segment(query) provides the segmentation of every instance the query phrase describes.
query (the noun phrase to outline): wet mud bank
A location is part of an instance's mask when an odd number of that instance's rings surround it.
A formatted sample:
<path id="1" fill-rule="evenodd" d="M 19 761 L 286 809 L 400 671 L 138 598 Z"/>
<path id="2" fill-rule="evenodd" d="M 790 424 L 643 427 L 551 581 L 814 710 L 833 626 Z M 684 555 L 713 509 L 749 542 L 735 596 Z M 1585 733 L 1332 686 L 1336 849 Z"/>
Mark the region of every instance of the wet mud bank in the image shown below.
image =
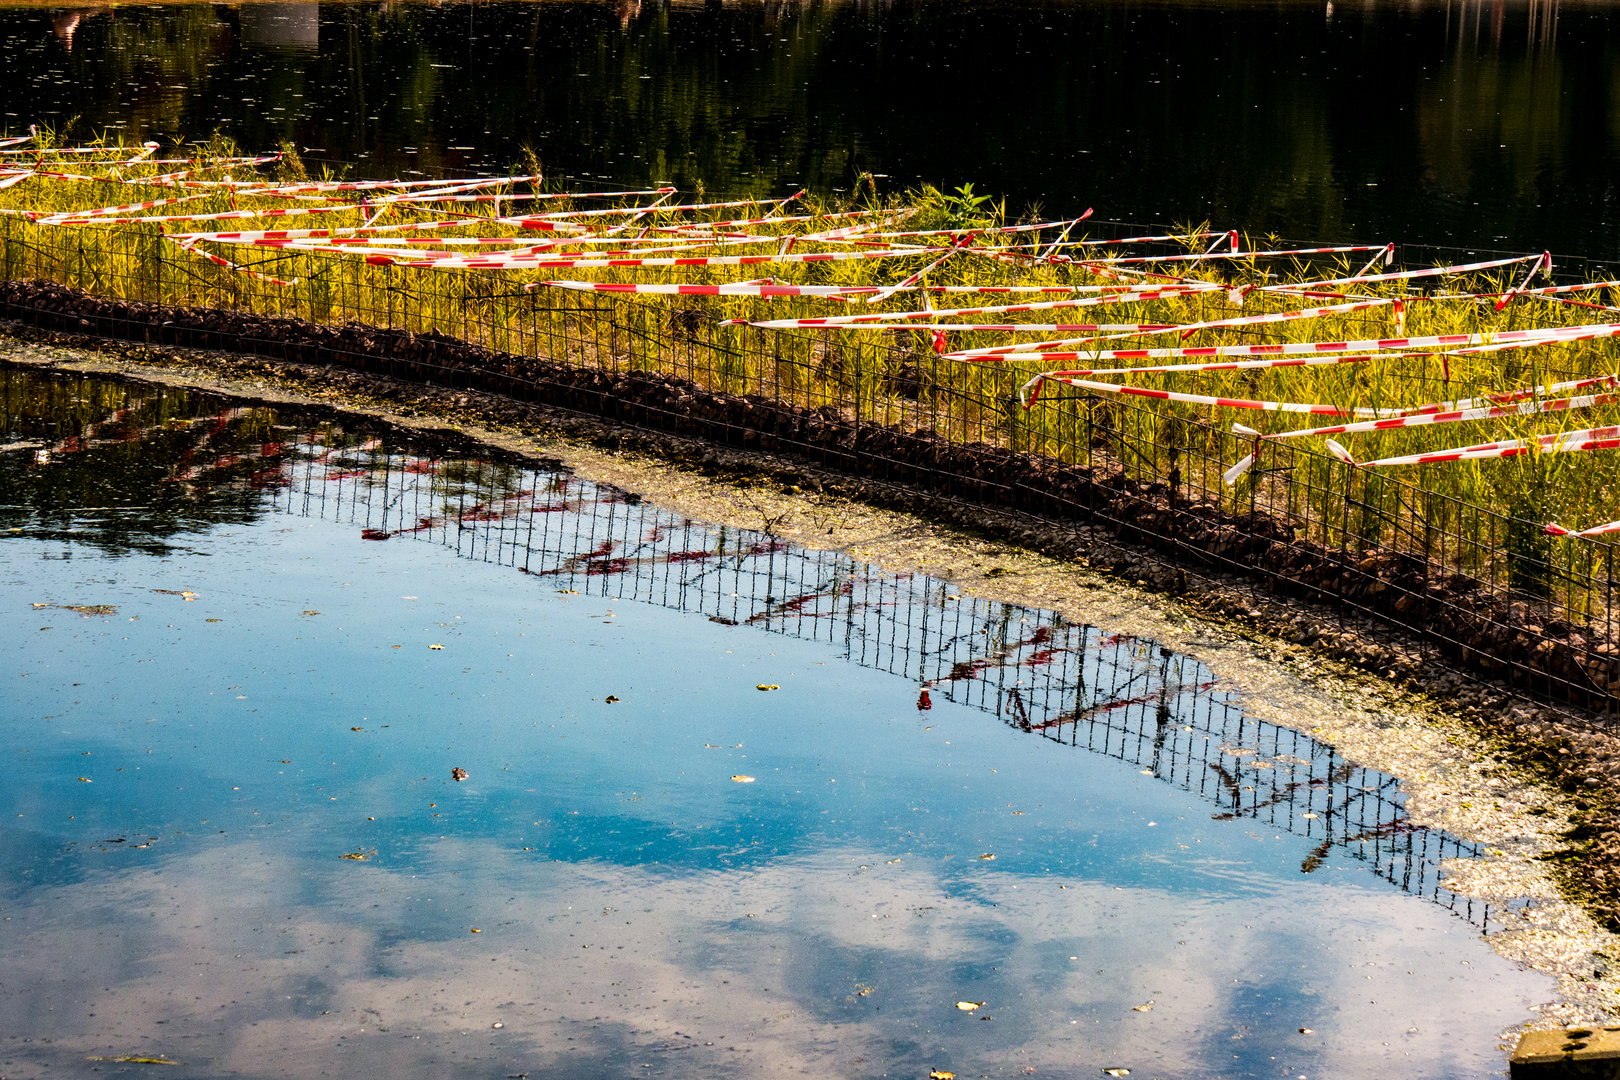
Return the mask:
<path id="1" fill-rule="evenodd" d="M 781 496 L 849 499 L 911 514 L 1087 568 L 1107 579 L 1176 596 L 1179 603 L 1359 668 L 1387 684 L 1442 702 L 1472 725 L 1492 761 L 1566 793 L 1563 809 L 1531 805 L 1563 832 L 1549 869 L 1564 891 L 1612 928 L 1620 925 L 1620 742 L 1603 716 L 1591 711 L 1620 680 L 1620 649 L 1566 623 L 1543 619 L 1533 606 L 1490 595 L 1467 577 L 1430 578 L 1410 557 L 1375 551 L 1345 552 L 1294 539 L 1286 523 L 1263 515 L 1237 516 L 1181 499 L 1164 484 L 1140 484 L 1116 470 L 1073 466 L 984 445 L 958 446 L 927 432 L 907 432 L 855 421 L 835 410 L 805 410 L 760 397 L 714 393 L 684 380 L 646 372 L 608 373 L 491 351 L 446 336 L 102 299 L 44 282 L 0 282 L 0 310 L 13 340 L 75 344 L 102 339 L 103 370 L 141 376 L 181 368 L 222 378 L 221 392 L 274 399 L 286 386 L 339 409 L 367 411 L 393 420 L 501 428 L 529 437 L 559 435 L 618 451 L 642 452 L 742 487 L 768 527 L 767 489 Z M 1559 702 L 1534 701 L 1489 677 L 1514 662 L 1591 686 L 1590 694 Z M 1017 576 L 990 565 L 981 569 L 984 584 Z M 1587 660 L 1591 654 L 1610 657 L 1600 670 Z"/>

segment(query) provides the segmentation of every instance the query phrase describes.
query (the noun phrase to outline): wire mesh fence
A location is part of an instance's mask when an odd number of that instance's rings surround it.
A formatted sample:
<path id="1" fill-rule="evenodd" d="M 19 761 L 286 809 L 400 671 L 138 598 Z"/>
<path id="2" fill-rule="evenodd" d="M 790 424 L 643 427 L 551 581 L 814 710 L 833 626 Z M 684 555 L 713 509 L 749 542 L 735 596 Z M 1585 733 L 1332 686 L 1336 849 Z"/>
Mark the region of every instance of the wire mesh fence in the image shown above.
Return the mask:
<path id="1" fill-rule="evenodd" d="M 945 580 L 883 572 L 843 554 L 790 545 L 767 533 L 710 526 L 561 471 L 425 458 L 375 445 L 310 440 L 286 465 L 287 483 L 274 497 L 282 511 L 355 526 L 365 538 L 433 542 L 464 558 L 511 567 L 549 588 L 616 600 L 636 600 L 707 617 L 712 621 L 823 643 L 848 660 L 917 683 L 921 710 L 934 708 L 934 696 L 982 710 L 1016 730 L 1117 759 L 1212 804 L 1216 819 L 1248 821 L 1317 841 L 1300 868 L 1310 874 L 1334 854 L 1363 862 L 1382 879 L 1443 906 L 1488 930 L 1490 905 L 1453 892 L 1442 883 L 1442 860 L 1477 856 L 1480 847 L 1410 822 L 1396 777 L 1347 761 L 1331 746 L 1303 732 L 1245 715 L 1241 699 L 1206 663 L 1148 640 L 1069 620 L 1057 613 L 958 594 Z"/>
<path id="2" fill-rule="evenodd" d="M 1003 366 L 953 363 L 939 359 L 916 330 L 857 335 L 831 330 L 775 330 L 723 325 L 724 302 L 700 296 L 655 303 L 628 296 L 531 289 L 498 276 L 335 261 L 290 289 L 273 288 L 185 255 L 153 233 L 131 230 L 86 248 L 83 231 L 52 230 L 9 217 L 0 220 L 5 278 L 43 278 L 107 297 L 280 317 L 353 332 L 323 357 L 376 373 L 494 390 L 556 405 L 556 370 L 526 366 L 529 359 L 605 376 L 564 403 L 665 430 L 696 431 L 683 401 L 697 391 L 727 396 L 727 410 L 705 417 L 701 432 L 745 448 L 787 452 L 861 475 L 923 484 L 947 496 L 1032 511 L 1061 524 L 1098 523 L 1179 562 L 1368 615 L 1410 631 L 1434 653 L 1502 678 L 1519 690 L 1612 712 L 1620 703 L 1620 631 L 1614 606 L 1614 548 L 1603 541 L 1555 540 L 1534 520 L 1448 492 L 1424 466 L 1402 476 L 1353 468 L 1303 445 L 1244 439 L 1223 428 L 1208 409 L 1053 392 L 1028 411 L 1017 398 L 1019 375 Z M 82 329 L 178 344 L 222 345 L 294 360 L 307 356 L 306 341 L 280 325 L 201 335 L 144 317 L 121 327 L 82 319 Z M 442 335 L 490 350 L 479 366 L 409 354 L 417 341 Z M 626 407 L 621 385 L 629 376 L 680 380 L 664 399 Z M 1236 487 L 1222 483 L 1222 473 L 1249 452 L 1257 452 L 1256 468 Z M 254 268 L 275 272 L 289 256 L 272 253 Z M 1411 248 L 1408 259 L 1464 254 Z M 366 336 L 372 329 L 395 332 L 387 342 Z M 1563 273 L 1602 270 L 1562 262 Z M 1368 316 L 1368 334 L 1385 325 Z"/>
<path id="3" fill-rule="evenodd" d="M 193 549 L 199 529 L 253 525 L 275 512 L 352 528 L 359 544 L 424 542 L 466 559 L 508 568 L 516 588 L 653 604 L 749 632 L 757 630 L 821 644 L 834 656 L 904 679 L 916 689 L 919 714 L 951 701 L 987 713 L 1015 731 L 1115 759 L 1204 800 L 1214 816 L 1305 837 L 1314 844 L 1299 867 L 1310 874 L 1334 856 L 1356 860 L 1403 890 L 1426 897 L 1487 929 L 1493 909 L 1445 887 L 1443 860 L 1477 856 L 1480 847 L 1412 823 L 1395 777 L 1348 761 L 1333 747 L 1304 732 L 1248 715 L 1243 701 L 1208 663 L 1147 640 L 1030 607 L 974 597 L 935 577 L 882 571 L 845 554 L 791 545 L 768 533 L 707 525 L 555 467 L 476 459 L 460 448 L 404 442 L 392 431 L 300 416 L 277 407 L 244 406 L 170 387 L 0 369 L 0 424 L 33 440 L 31 451 L 0 456 L 0 482 L 11 495 L 0 509 L 0 525 L 15 537 L 118 555 L 141 551 L 160 556 Z"/>

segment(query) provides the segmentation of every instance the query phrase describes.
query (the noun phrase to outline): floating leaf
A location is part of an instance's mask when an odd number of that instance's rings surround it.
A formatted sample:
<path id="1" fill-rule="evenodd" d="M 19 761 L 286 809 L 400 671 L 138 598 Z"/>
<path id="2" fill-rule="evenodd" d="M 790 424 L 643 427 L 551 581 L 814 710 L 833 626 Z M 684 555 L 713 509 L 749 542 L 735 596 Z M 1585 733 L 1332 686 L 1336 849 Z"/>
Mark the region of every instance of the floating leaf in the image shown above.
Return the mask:
<path id="1" fill-rule="evenodd" d="M 47 603 L 32 603 L 31 606 L 36 609 L 49 607 L 50 605 Z"/>
<path id="2" fill-rule="evenodd" d="M 167 1065 L 180 1065 L 184 1063 L 160 1057 L 156 1058 L 133 1056 L 121 1056 L 113 1057 L 91 1056 L 87 1060 L 129 1063 Z"/>
<path id="3" fill-rule="evenodd" d="M 971 1012 L 983 1006 L 986 1002 L 982 1001 L 978 1002 L 968 1001 L 957 1001 L 956 1008 L 963 1011 Z"/>
<path id="4" fill-rule="evenodd" d="M 757 684 L 756 689 L 760 691 L 771 691 L 781 688 L 775 684 Z"/>
<path id="5" fill-rule="evenodd" d="M 428 645 L 429 649 L 434 650 L 441 650 L 444 648 L 442 644 L 435 643 Z"/>
<path id="6" fill-rule="evenodd" d="M 993 853 L 984 853 L 976 857 L 982 861 L 993 861 L 997 856 Z"/>
<path id="7" fill-rule="evenodd" d="M 359 732 L 364 730 L 363 727 L 355 726 L 349 729 L 354 732 Z"/>
<path id="8" fill-rule="evenodd" d="M 91 783 L 93 782 L 90 778 L 82 777 L 82 776 L 77 778 L 80 782 Z"/>
<path id="9" fill-rule="evenodd" d="M 458 782 L 466 780 L 469 775 L 467 771 L 459 767 L 454 767 L 451 771 L 452 779 Z"/>
<path id="10" fill-rule="evenodd" d="M 316 616 L 321 614 L 321 612 L 314 610 L 304 610 L 302 613 L 303 616 Z"/>
<path id="11" fill-rule="evenodd" d="M 98 604 L 96 605 L 61 605 L 64 609 L 77 612 L 87 617 L 99 615 L 109 616 L 117 613 L 116 605 Z"/>
<path id="12" fill-rule="evenodd" d="M 375 854 L 375 848 L 370 851 L 360 850 L 343 854 L 339 857 L 344 860 L 363 861 L 367 861 L 372 854 Z"/>
<path id="13" fill-rule="evenodd" d="M 482 933 L 482 930 L 479 928 L 470 928 L 470 932 L 476 934 Z"/>
<path id="14" fill-rule="evenodd" d="M 751 783 L 755 782 L 755 777 L 739 774 L 738 774 L 730 777 L 732 781 L 740 783 Z"/>
<path id="15" fill-rule="evenodd" d="M 1155 1002 L 1151 999 L 1146 1004 L 1133 1007 L 1133 1011 L 1142 1012 L 1151 1011 Z"/>

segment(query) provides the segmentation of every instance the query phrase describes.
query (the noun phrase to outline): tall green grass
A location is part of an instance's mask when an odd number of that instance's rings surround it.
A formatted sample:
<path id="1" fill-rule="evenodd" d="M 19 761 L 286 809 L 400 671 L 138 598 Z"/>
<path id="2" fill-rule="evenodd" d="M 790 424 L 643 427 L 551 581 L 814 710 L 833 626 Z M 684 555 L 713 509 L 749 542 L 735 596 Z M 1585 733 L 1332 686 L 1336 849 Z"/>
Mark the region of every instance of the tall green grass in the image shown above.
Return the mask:
<path id="1" fill-rule="evenodd" d="M 1252 447 L 1227 432 L 1234 419 L 1269 432 L 1307 426 L 1327 419 L 1101 397 L 1053 388 L 1028 412 L 1017 401 L 1018 388 L 1042 363 L 962 364 L 936 358 L 925 331 L 767 330 L 717 325 L 726 318 L 784 318 L 914 308 L 919 294 L 903 292 L 879 308 L 824 300 L 675 297 L 614 298 L 523 287 L 550 275 L 597 281 L 728 282 L 771 271 L 796 284 L 887 285 L 927 264 L 928 257 L 739 268 L 656 270 L 450 271 L 369 265 L 363 259 L 232 246 L 214 249 L 247 268 L 298 282 L 282 287 L 213 265 L 165 241 L 157 224 L 55 227 L 29 222 L 19 211 L 63 212 L 162 197 L 174 189 L 33 178 L 0 192 L 0 273 L 11 279 L 44 278 L 110 297 L 220 306 L 336 324 L 351 322 L 446 333 L 500 350 L 597 367 L 665 371 L 713 388 L 824 408 L 965 442 L 986 442 L 1079 463 L 1107 464 L 1174 489 L 1182 499 L 1289 513 L 1314 538 L 1363 547 L 1397 542 L 1538 594 L 1568 589 L 1557 582 L 1607 550 L 1512 528 L 1505 517 L 1580 527 L 1620 517 L 1620 454 L 1605 452 L 1427 466 L 1374 474 L 1353 471 L 1321 454 L 1320 439 L 1263 446 L 1258 467 L 1233 488 L 1222 486 L 1218 474 Z M 1357 365 L 1132 378 L 1133 384 L 1236 397 L 1384 408 L 1471 397 L 1494 391 L 1620 371 L 1614 342 L 1586 342 L 1451 359 L 1448 373 L 1438 357 L 1390 358 Z M 1521 298 L 1499 313 L 1489 300 L 1432 300 L 1399 281 L 1357 288 L 1355 296 L 1407 297 L 1407 335 L 1470 333 L 1603 321 L 1615 313 L 1543 299 Z M 1179 298 L 986 318 L 982 321 L 1189 323 L 1335 302 L 1251 292 L 1240 310 L 1217 290 Z M 1620 406 L 1576 412 L 1345 437 L 1360 459 L 1620 422 Z M 1120 340 L 1108 348 L 1394 337 L 1393 313 L 1387 308 L 1329 318 Z M 963 190 L 951 195 L 926 187 L 884 199 L 868 184 L 844 202 L 806 198 L 811 211 L 911 209 L 901 228 L 979 228 L 1007 223 L 1006 209 Z M 1004 262 L 962 254 L 931 274 L 929 284 L 1071 285 L 1106 282 L 1074 266 Z M 1366 259 L 1205 261 L 1191 274 L 1235 286 L 1317 279 L 1351 273 Z M 356 213 L 173 226 L 170 231 L 356 225 Z M 1523 266 L 1505 272 L 1426 280 L 1423 290 L 1496 294 L 1518 281 Z M 231 195 L 217 193 L 153 213 L 204 213 L 234 208 Z M 952 332 L 951 349 L 1006 344 L 1006 333 Z M 1017 297 L 945 295 L 935 307 L 1007 303 Z M 294 181 L 307 175 L 290 153 L 265 177 Z M 1563 570 L 1513 574 L 1515 559 L 1557 563 Z M 430 209 L 394 211 L 388 222 L 445 216 Z M 123 170 L 127 180 L 175 168 L 141 165 Z M 1189 225 L 1185 243 L 1158 246 L 1160 251 L 1201 249 Z M 231 155 L 235 148 L 218 139 L 198 155 Z M 286 200 L 236 200 L 234 207 L 287 206 Z M 747 208 L 708 212 L 710 219 L 750 216 Z M 655 212 L 644 224 L 671 225 L 674 216 Z M 474 224 L 472 235 L 502 235 L 501 229 Z M 990 235 L 984 247 L 1013 241 Z M 562 199 L 543 210 L 571 209 Z"/>

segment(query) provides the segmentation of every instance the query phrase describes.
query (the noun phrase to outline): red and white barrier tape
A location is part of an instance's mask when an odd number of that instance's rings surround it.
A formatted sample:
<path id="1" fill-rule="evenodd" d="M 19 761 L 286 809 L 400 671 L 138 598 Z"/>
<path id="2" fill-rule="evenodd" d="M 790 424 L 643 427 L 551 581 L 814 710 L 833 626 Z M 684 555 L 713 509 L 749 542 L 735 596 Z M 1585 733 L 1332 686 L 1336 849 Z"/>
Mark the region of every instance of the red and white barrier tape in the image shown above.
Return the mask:
<path id="1" fill-rule="evenodd" d="M 171 234 L 182 239 L 212 241 L 222 243 L 248 243 L 260 239 L 293 239 L 347 236 L 353 234 L 372 234 L 424 230 L 438 230 L 463 227 L 466 223 L 459 220 L 442 220 L 438 221 L 406 222 L 372 226 L 347 226 L 324 229 L 297 229 L 191 233 Z"/>
<path id="2" fill-rule="evenodd" d="M 290 287 L 298 285 L 298 279 L 284 280 L 258 271 L 243 267 L 218 255 L 202 250 L 188 243 L 171 236 L 164 237 L 178 246 L 196 256 L 242 274 L 277 285 Z"/>
<path id="3" fill-rule="evenodd" d="M 723 321 L 722 325 L 749 325 L 771 329 L 844 327 L 895 320 L 921 320 L 990 314 L 1011 313 L 1131 303 L 1148 300 L 1183 296 L 1208 289 L 1167 285 L 1142 292 L 1122 292 L 1101 296 L 1079 297 L 1056 301 L 1043 301 L 953 309 L 923 310 L 843 316 L 829 316 L 799 319 L 763 320 L 736 319 Z M 926 291 L 945 294 L 1066 293 L 1087 290 L 1128 288 L 1120 286 L 992 286 L 952 285 L 948 286 L 927 286 Z"/>
<path id="4" fill-rule="evenodd" d="M 496 178 L 481 178 L 454 182 L 440 181 L 436 187 L 431 187 L 424 191 L 418 191 L 413 194 L 405 193 L 393 195 L 385 195 L 371 201 L 375 204 L 380 204 L 404 200 L 422 200 L 467 193 L 497 186 L 514 186 L 518 184 L 538 181 L 543 178 L 538 175 L 526 175 Z"/>
<path id="5" fill-rule="evenodd" d="M 81 211 L 76 211 L 47 216 L 37 220 L 39 224 L 56 226 L 101 223 L 110 223 L 127 219 L 117 219 L 116 215 L 192 201 L 207 197 L 206 192 L 131 204 Z M 144 218 L 128 220 L 150 220 Z"/>
<path id="6" fill-rule="evenodd" d="M 1539 255 L 1522 256 L 1416 270 L 1400 271 L 1377 275 L 1363 276 L 1356 275 L 1348 277 L 1296 283 L 1284 283 L 1246 288 L 1245 291 L 1275 292 L 1295 291 L 1302 288 L 1316 288 L 1347 284 L 1363 284 L 1460 274 L 1536 261 L 1541 262 L 1544 272 L 1551 272 L 1551 258 L 1546 252 Z"/>
<path id="7" fill-rule="evenodd" d="M 359 211 L 359 206 L 341 204 L 337 205 L 302 207 L 286 207 L 259 209 L 242 209 L 202 214 L 125 217 L 86 217 L 82 215 L 65 216 L 41 221 L 42 224 L 59 225 L 82 225 L 164 223 L 229 220 L 247 220 L 261 218 L 306 216 L 330 213 Z M 178 202 L 207 197 L 206 193 L 160 202 L 154 205 L 162 205 L 166 202 Z"/>
<path id="8" fill-rule="evenodd" d="M 1343 408 L 1331 405 L 1244 399 L 1136 387 L 1125 384 L 1105 383 L 1078 377 L 1065 377 L 1053 373 L 1036 377 L 1040 383 L 1057 382 L 1096 392 L 1194 404 L 1255 410 L 1320 415 L 1367 417 L 1387 416 L 1398 410 L 1359 407 Z M 1347 363 L 1370 359 L 1366 357 L 1340 357 L 1337 361 Z M 1039 386 L 1027 400 L 1031 406 L 1038 397 Z"/>
<path id="9" fill-rule="evenodd" d="M 1161 332 L 1174 327 L 1163 324 L 1139 324 L 1133 323 L 1103 324 L 969 323 L 910 322 L 874 323 L 861 322 L 841 325 L 837 329 L 875 331 L 902 330 L 963 332 L 1118 333 L 1124 336 Z M 724 320 L 721 325 L 738 324 L 761 325 L 747 320 Z"/>
<path id="10" fill-rule="evenodd" d="M 858 237 L 870 240 L 915 237 L 952 236 L 959 237 L 969 233 L 984 235 L 999 235 L 1027 233 L 1062 227 L 1070 227 L 1085 220 L 1090 215 L 1089 211 L 1075 219 L 1008 226 L 878 232 L 861 232 Z M 810 240 L 808 236 L 801 240 Z"/>
<path id="11" fill-rule="evenodd" d="M 1402 305 L 1405 300 L 1391 298 L 1364 300 L 1341 304 L 1238 317 L 1187 324 L 1164 326 L 1160 332 L 1179 332 L 1184 338 L 1202 330 L 1213 329 L 1224 329 L 1277 323 L 1346 314 L 1392 305 Z"/>
<path id="12" fill-rule="evenodd" d="M 1411 336 L 1397 338 L 1245 345 L 1055 352 L 1048 347 L 1083 343 L 1071 339 L 964 350 L 946 354 L 949 358 L 968 360 L 1106 360 L 1217 356 L 1255 356 L 1452 347 L 1481 346 L 1480 351 L 1494 351 L 1493 346 L 1551 342 L 1563 339 L 1590 339 L 1620 335 L 1620 322 L 1485 333 Z"/>
<path id="13" fill-rule="evenodd" d="M 831 297 L 849 294 L 868 294 L 877 290 L 875 286 L 793 285 L 767 284 L 755 282 L 711 284 L 656 283 L 604 283 L 567 280 L 526 283 L 525 290 L 547 287 L 587 292 L 626 294 L 714 296 L 759 297 Z"/>
<path id="14" fill-rule="evenodd" d="M 682 204 L 662 206 L 656 205 L 623 207 L 561 212 L 544 215 L 521 215 L 487 219 L 490 223 L 534 229 L 542 226 L 535 224 L 552 221 L 562 221 L 627 213 L 637 213 L 655 209 L 660 213 L 668 213 L 762 205 L 760 200 L 749 199 L 722 202 Z"/>
<path id="15" fill-rule="evenodd" d="M 1203 329 L 1236 327 L 1297 320 L 1352 312 L 1403 303 L 1399 300 L 1382 299 L 1313 309 L 1306 309 L 1190 324 L 1142 323 L 1095 325 L 1016 323 L 982 324 L 955 324 L 929 323 L 930 328 L 957 331 L 998 332 L 1118 333 L 1119 338 L 1179 331 L 1184 337 Z M 897 313 L 873 316 L 834 316 L 821 319 L 759 321 L 751 325 L 775 328 L 791 324 L 802 326 L 838 326 L 855 329 L 891 329 L 905 324 L 885 320 L 948 317 L 963 313 L 989 312 L 997 309 L 964 309 L 960 312 Z M 1031 310 L 1044 306 L 1080 306 L 1090 301 L 1081 301 L 1076 303 L 1047 305 L 1014 305 L 1002 310 Z"/>
<path id="16" fill-rule="evenodd" d="M 952 245 L 948 251 L 926 267 L 910 275 L 902 281 L 894 285 L 886 287 L 864 300 L 868 304 L 875 304 L 887 299 L 898 291 L 909 288 L 921 280 L 929 273 L 940 266 L 967 247 L 974 240 L 974 234 L 970 232 Z"/>
<path id="17" fill-rule="evenodd" d="M 1576 538 L 1589 538 L 1597 536 L 1620 532 L 1620 520 L 1609 522 L 1578 531 L 1572 531 L 1556 523 L 1549 523 L 1543 527 L 1547 534 L 1557 536 L 1570 536 Z"/>
<path id="18" fill-rule="evenodd" d="M 1535 401 L 1526 401 L 1516 404 L 1483 406 L 1442 411 L 1427 411 L 1393 417 L 1267 435 L 1241 424 L 1233 424 L 1233 433 L 1268 440 L 1310 436 L 1385 431 L 1456 422 L 1469 422 L 1513 416 L 1526 416 L 1604 406 L 1620 400 L 1620 394 L 1604 393 Z M 1613 375 L 1599 378 L 1534 389 L 1555 391 L 1599 384 L 1613 386 L 1617 380 Z M 1223 481 L 1230 487 L 1253 463 L 1256 457 L 1252 452 L 1223 474 Z M 1528 395 L 1535 391 L 1515 392 Z"/>
<path id="19" fill-rule="evenodd" d="M 11 155 L 75 155 L 105 153 L 125 153 L 138 149 L 143 151 L 141 155 L 133 160 L 139 161 L 147 157 L 161 147 L 156 142 L 146 142 L 140 148 L 117 146 L 101 146 L 17 149 L 0 150 L 0 153 Z"/>
<path id="20" fill-rule="evenodd" d="M 1224 260 L 1357 252 L 1366 251 L 1384 251 L 1387 245 L 1347 245 L 1343 246 L 1277 250 L 1251 250 L 1209 251 L 1198 253 L 1158 256 L 1086 257 L 1084 261 L 1088 264 L 1120 266 L 1160 263 L 1195 262 L 1218 259 Z"/>
<path id="21" fill-rule="evenodd" d="M 1473 460 L 1483 460 L 1519 456 L 1528 453 L 1567 453 L 1620 448 L 1620 427 L 1610 426 L 1516 439 L 1503 440 L 1466 447 L 1358 462 L 1342 445 L 1331 439 L 1326 440 L 1327 449 L 1338 459 L 1359 468 L 1376 468 Z"/>
<path id="22" fill-rule="evenodd" d="M 729 266 L 750 266 L 780 263 L 804 263 L 912 257 L 918 254 L 917 248 L 871 252 L 834 252 L 698 257 L 685 258 L 567 259 L 515 256 L 507 257 L 493 256 L 478 258 L 449 257 L 433 259 L 414 258 L 409 260 L 369 256 L 367 260 L 380 265 L 398 262 L 417 267 L 437 269 L 537 269 L 570 268 L 576 269 Z"/>

